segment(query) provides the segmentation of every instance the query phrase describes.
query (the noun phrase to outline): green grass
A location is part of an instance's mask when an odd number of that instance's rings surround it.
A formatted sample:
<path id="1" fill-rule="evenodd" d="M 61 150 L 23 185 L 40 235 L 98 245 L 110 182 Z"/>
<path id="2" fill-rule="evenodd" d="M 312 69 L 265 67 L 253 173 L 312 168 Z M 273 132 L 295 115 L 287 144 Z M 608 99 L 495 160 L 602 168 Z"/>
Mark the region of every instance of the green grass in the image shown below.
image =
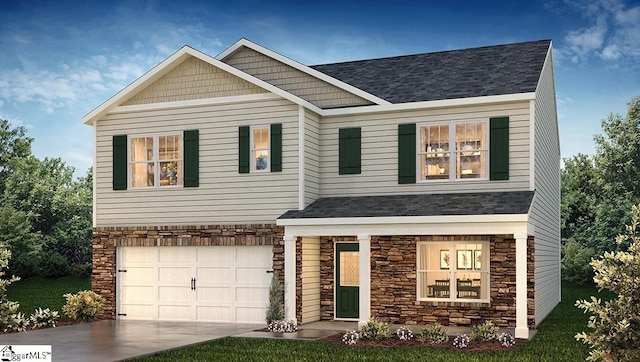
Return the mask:
<path id="1" fill-rule="evenodd" d="M 62 308 L 66 301 L 63 295 L 67 293 L 75 293 L 81 290 L 86 290 L 91 288 L 91 282 L 89 277 L 73 277 L 69 276 L 58 278 L 43 278 L 37 277 L 21 280 L 10 285 L 7 290 L 7 296 L 9 300 L 19 302 L 20 306 L 19 310 L 27 316 L 31 315 L 34 311 L 38 307 L 59 311 L 62 317 Z"/>
<path id="2" fill-rule="evenodd" d="M 586 329 L 588 316 L 574 306 L 576 299 L 586 299 L 593 295 L 598 295 L 597 290 L 594 286 L 578 286 L 565 283 L 563 287 L 563 300 L 541 324 L 538 328 L 538 333 L 532 341 L 515 348 L 497 352 L 475 353 L 441 350 L 426 348 L 383 348 L 369 349 L 330 344 L 322 341 L 296 341 L 273 339 L 227 338 L 185 348 L 130 360 L 143 362 L 158 361 L 332 361 L 507 361 L 583 361 L 588 353 L 588 347 L 574 339 L 575 334 Z M 605 299 L 609 295 L 599 296 Z"/>

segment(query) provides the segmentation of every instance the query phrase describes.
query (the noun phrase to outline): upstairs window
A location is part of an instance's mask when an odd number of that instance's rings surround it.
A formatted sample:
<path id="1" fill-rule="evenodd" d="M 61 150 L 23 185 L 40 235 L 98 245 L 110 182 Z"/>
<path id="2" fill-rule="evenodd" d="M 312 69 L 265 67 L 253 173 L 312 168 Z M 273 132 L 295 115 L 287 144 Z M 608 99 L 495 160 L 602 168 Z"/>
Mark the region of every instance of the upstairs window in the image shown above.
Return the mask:
<path id="1" fill-rule="evenodd" d="M 183 186 L 183 149 L 182 134 L 166 135 L 132 136 L 129 139 L 129 158 L 130 180 L 131 187 L 150 187 Z"/>
<path id="2" fill-rule="evenodd" d="M 488 179 L 488 121 L 478 121 L 476 122 L 451 122 L 439 124 L 420 125 L 419 130 L 417 160 L 419 180 L 424 181 L 443 180 L 478 179 Z"/>
<path id="3" fill-rule="evenodd" d="M 269 127 L 251 127 L 251 138 L 250 143 L 251 147 L 250 151 L 251 155 L 251 172 L 267 172 L 270 168 L 270 146 Z"/>

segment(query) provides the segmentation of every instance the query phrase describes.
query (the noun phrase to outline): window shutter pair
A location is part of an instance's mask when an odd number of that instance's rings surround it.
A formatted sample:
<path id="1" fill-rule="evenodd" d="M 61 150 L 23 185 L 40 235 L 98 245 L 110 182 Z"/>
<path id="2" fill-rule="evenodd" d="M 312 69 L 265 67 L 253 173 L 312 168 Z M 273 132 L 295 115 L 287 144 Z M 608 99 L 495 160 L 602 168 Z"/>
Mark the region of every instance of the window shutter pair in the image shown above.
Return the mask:
<path id="1" fill-rule="evenodd" d="M 271 124 L 270 129 L 270 156 L 271 166 L 270 168 L 271 172 L 282 172 L 282 124 Z M 239 167 L 238 169 L 239 173 L 250 173 L 250 126 L 241 126 L 239 129 Z"/>
<path id="2" fill-rule="evenodd" d="M 490 125 L 489 144 L 490 150 L 490 180 L 509 180 L 509 117 L 501 117 L 499 118 L 490 118 Z M 398 127 L 398 184 L 410 184 L 416 182 L 416 124 L 400 124 Z"/>
<path id="3" fill-rule="evenodd" d="M 350 174 L 361 174 L 361 129 L 359 128 L 349 128 L 339 129 L 339 175 Z"/>
<path id="4" fill-rule="evenodd" d="M 183 142 L 184 148 L 183 161 L 184 173 L 183 187 L 199 187 L 199 130 L 185 130 L 183 133 Z M 126 190 L 128 185 L 127 178 L 128 167 L 127 150 L 127 135 L 114 135 L 112 143 L 113 151 L 113 190 Z"/>

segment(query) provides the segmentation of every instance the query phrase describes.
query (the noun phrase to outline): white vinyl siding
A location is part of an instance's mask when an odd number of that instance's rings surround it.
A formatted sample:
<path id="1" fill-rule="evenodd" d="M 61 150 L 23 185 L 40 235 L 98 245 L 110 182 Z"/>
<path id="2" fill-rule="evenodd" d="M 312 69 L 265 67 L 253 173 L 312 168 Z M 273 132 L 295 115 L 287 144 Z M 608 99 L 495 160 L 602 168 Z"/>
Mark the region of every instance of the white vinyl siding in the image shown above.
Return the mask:
<path id="1" fill-rule="evenodd" d="M 270 223 L 287 210 L 297 208 L 298 202 L 297 184 L 298 180 L 298 106 L 281 99 L 266 100 L 181 108 L 166 110 L 157 110 L 112 114 L 97 122 L 96 163 L 96 226 L 159 225 L 199 224 Z M 118 134 L 139 134 L 153 130 L 157 132 L 180 132 L 186 129 L 198 129 L 200 140 L 200 186 L 196 188 L 146 189 L 112 190 L 112 136 Z M 283 131 L 283 172 L 244 174 L 238 173 L 238 127 L 248 125 L 261 125 L 281 122 Z"/>
<path id="2" fill-rule="evenodd" d="M 321 197 L 403 194 L 421 194 L 426 193 L 529 190 L 529 152 L 529 102 L 519 102 L 493 105 L 473 106 L 435 109 L 431 110 L 398 112 L 370 115 L 357 115 L 322 118 L 321 123 L 320 164 Z M 472 121 L 502 116 L 509 117 L 510 169 L 510 179 L 503 181 L 475 180 L 434 181 L 426 183 L 406 184 L 398 184 L 397 146 L 398 134 L 398 124 L 408 123 L 425 124 L 438 124 L 444 121 Z M 358 175 L 338 175 L 338 128 L 361 127 L 362 136 L 362 172 Z"/>
<path id="3" fill-rule="evenodd" d="M 313 238 L 309 237 L 302 238 L 301 248 L 302 258 L 301 262 L 302 306 L 301 315 L 302 313 L 302 324 L 320 320 L 320 293 L 321 289 L 320 282 L 320 239 L 317 237 Z"/>
<path id="4" fill-rule="evenodd" d="M 535 229 L 535 309 L 536 324 L 543 320 L 560 301 L 560 155 L 556 105 L 555 100 L 554 76 L 550 52 L 542 73 L 534 104 L 535 110 L 535 142 L 534 159 L 535 173 L 534 177 L 536 194 L 530 212 L 530 217 Z"/>

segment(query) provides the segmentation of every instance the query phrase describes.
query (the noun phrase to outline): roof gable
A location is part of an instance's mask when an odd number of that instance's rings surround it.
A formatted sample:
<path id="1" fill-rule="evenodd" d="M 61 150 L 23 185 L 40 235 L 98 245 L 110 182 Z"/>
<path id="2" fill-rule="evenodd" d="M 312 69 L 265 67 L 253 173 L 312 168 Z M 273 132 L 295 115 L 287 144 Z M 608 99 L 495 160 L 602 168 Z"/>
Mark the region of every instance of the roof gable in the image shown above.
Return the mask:
<path id="1" fill-rule="evenodd" d="M 454 99 L 535 92 L 544 63 L 551 44 L 550 40 L 537 41 L 466 49 L 404 56 L 367 60 L 310 66 L 314 69 L 393 103 L 402 103 Z"/>

